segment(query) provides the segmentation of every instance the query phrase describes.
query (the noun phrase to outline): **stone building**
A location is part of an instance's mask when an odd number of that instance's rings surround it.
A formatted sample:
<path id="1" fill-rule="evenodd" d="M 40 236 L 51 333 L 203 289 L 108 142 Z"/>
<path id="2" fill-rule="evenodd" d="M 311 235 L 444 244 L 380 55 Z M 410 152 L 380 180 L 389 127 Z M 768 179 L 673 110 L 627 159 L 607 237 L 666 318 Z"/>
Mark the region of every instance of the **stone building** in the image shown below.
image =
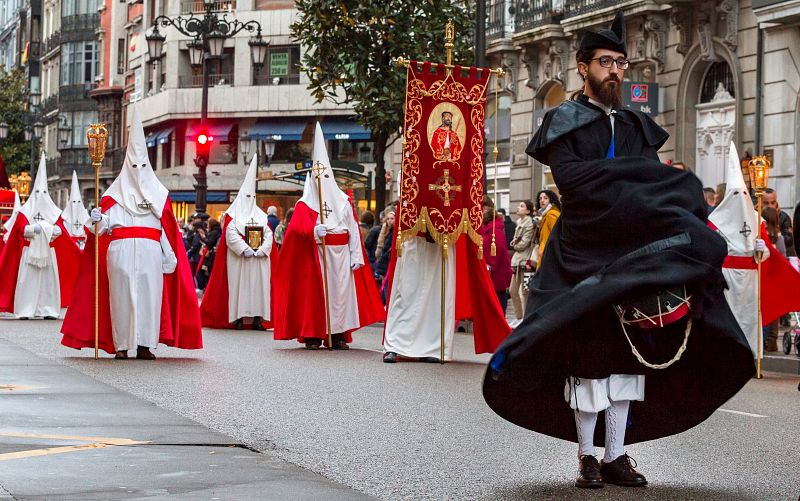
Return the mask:
<path id="1" fill-rule="evenodd" d="M 687 1 L 644 0 L 494 0 L 488 5 L 487 34 L 488 62 L 493 67 L 502 66 L 509 74 L 501 92 L 498 118 L 506 123 L 498 129 L 508 131 L 497 139 L 505 143 L 505 156 L 497 162 L 498 187 L 487 186 L 489 195 L 496 191 L 500 207 L 533 197 L 539 189 L 554 187 L 548 167 L 532 160 L 523 152 L 545 111 L 557 105 L 583 86 L 575 60 L 576 44 L 585 30 L 607 28 L 619 8 L 625 12 L 630 67 L 625 73 L 623 96 L 626 104 L 649 113 L 671 136 L 660 152 L 662 161 L 683 161 L 696 173 L 706 187 L 725 182 L 725 164 L 731 140 L 741 154 L 765 154 L 774 158 L 770 185 L 777 190 L 781 207 L 792 207 L 798 197 L 798 167 L 797 146 L 800 139 L 800 67 L 800 33 L 797 29 L 800 7 L 796 0 L 715 0 Z M 490 181 L 495 166 L 487 165 Z"/>

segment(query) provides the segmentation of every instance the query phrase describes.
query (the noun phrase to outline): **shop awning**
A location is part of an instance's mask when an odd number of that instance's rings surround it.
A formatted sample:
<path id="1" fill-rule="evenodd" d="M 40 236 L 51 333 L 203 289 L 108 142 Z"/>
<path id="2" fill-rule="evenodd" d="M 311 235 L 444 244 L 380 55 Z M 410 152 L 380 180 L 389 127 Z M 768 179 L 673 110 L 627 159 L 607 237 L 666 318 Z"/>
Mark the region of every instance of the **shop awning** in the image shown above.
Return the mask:
<path id="1" fill-rule="evenodd" d="M 231 130 L 233 127 L 234 123 L 230 122 L 212 122 L 206 124 L 208 134 L 215 138 L 219 141 L 228 140 Z M 200 122 L 193 122 L 187 127 L 186 136 L 186 140 L 194 140 L 200 127 Z"/>
<path id="2" fill-rule="evenodd" d="M 175 127 L 171 126 L 164 129 L 159 132 L 155 139 L 157 144 L 164 144 L 169 142 L 170 135 L 174 133 Z"/>
<path id="3" fill-rule="evenodd" d="M 321 122 L 321 126 L 325 140 L 369 140 L 371 137 L 371 132 L 353 120 L 344 118 L 335 118 L 331 119 L 327 119 Z"/>
<path id="4" fill-rule="evenodd" d="M 196 199 L 196 193 L 192 191 L 190 192 L 170 192 L 169 196 L 172 202 L 180 202 L 195 203 Z M 206 197 L 208 203 L 229 203 L 229 197 L 228 192 L 220 191 L 208 191 Z"/>
<path id="5" fill-rule="evenodd" d="M 157 143 L 156 144 L 156 139 L 160 131 L 158 130 L 154 130 L 149 133 L 146 137 L 146 146 L 149 148 L 155 147 Z"/>
<path id="6" fill-rule="evenodd" d="M 304 131 L 309 123 L 309 119 L 305 118 L 284 119 L 276 118 L 269 118 L 267 119 L 260 119 L 249 131 L 250 138 L 256 140 L 264 140 L 271 139 L 275 141 L 300 141 Z"/>

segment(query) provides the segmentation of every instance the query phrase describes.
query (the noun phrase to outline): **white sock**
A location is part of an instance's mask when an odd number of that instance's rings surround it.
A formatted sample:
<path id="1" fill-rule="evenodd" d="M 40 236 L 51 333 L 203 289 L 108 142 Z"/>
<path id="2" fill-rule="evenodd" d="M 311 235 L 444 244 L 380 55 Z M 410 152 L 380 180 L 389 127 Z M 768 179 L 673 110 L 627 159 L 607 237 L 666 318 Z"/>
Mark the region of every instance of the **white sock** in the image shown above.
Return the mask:
<path id="1" fill-rule="evenodd" d="M 624 443 L 630 400 L 623 400 L 621 401 L 611 401 L 610 407 L 605 410 L 606 429 L 604 462 L 609 463 L 621 456 L 624 452 Z"/>
<path id="2" fill-rule="evenodd" d="M 587 412 L 576 410 L 574 411 L 579 449 L 578 453 L 579 457 L 586 455 L 596 456 L 596 452 L 593 441 L 597 416 L 597 412 Z"/>

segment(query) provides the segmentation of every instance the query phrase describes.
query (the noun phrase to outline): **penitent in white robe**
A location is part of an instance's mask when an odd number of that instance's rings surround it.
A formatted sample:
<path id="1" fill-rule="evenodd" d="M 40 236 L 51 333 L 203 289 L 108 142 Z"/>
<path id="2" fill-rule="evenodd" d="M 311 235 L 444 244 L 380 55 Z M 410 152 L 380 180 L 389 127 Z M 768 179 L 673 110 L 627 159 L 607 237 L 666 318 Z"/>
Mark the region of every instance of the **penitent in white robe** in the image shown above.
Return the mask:
<path id="1" fill-rule="evenodd" d="M 129 238 L 111 241 L 107 253 L 107 269 L 109 281 L 109 298 L 113 340 L 117 351 L 124 351 L 142 346 L 155 349 L 158 345 L 161 316 L 161 308 L 163 289 L 163 274 L 174 272 L 177 265 L 177 259 L 158 218 L 151 212 L 144 214 L 133 214 L 120 205 L 115 203 L 105 214 L 100 224 L 100 232 L 109 231 L 112 236 L 115 229 L 122 227 L 141 227 L 154 228 L 161 231 L 160 242 L 143 238 Z"/>
<path id="2" fill-rule="evenodd" d="M 428 242 L 421 238 L 414 238 L 403 243 L 403 251 L 397 256 L 386 324 L 383 350 L 407 357 L 431 357 L 440 358 L 442 302 L 441 288 L 442 260 L 442 251 L 437 243 Z M 455 308 L 456 262 L 454 248 L 448 254 L 446 266 L 445 321 L 445 360 L 452 360 L 455 325 Z"/>
<path id="3" fill-rule="evenodd" d="M 348 233 L 348 245 L 326 245 L 326 260 L 329 297 L 331 333 L 336 334 L 358 329 L 360 325 L 358 311 L 357 294 L 353 275 L 352 266 L 356 264 L 364 266 L 359 227 L 354 217 L 345 217 L 343 222 L 332 226 L 326 220 L 326 227 L 329 235 L 342 234 Z M 323 265 L 322 251 L 323 247 L 317 237 L 317 245 L 320 267 Z M 321 269 L 321 274 L 324 281 L 324 274 Z"/>
<path id="4" fill-rule="evenodd" d="M 44 317 L 59 318 L 61 301 L 58 265 L 55 252 L 49 244 L 62 233 L 60 227 L 41 222 L 42 231 L 36 235 L 33 225 L 26 225 L 23 231 L 23 237 L 31 243 L 22 250 L 20 265 L 16 286 L 14 302 L 14 313 L 19 318 Z M 30 258 L 33 248 L 38 245 L 48 245 L 46 253 L 49 257 L 46 264 L 42 266 L 30 263 Z"/>
<path id="5" fill-rule="evenodd" d="M 238 319 L 246 317 L 260 317 L 264 320 L 271 320 L 270 301 L 270 279 L 271 273 L 269 257 L 273 242 L 272 233 L 268 226 L 264 228 L 262 244 L 259 249 L 263 255 L 258 257 L 246 257 L 242 255 L 249 247 L 244 238 L 238 231 L 232 220 L 227 226 L 225 236 L 228 249 L 227 256 L 228 304 L 229 322 L 234 322 Z"/>

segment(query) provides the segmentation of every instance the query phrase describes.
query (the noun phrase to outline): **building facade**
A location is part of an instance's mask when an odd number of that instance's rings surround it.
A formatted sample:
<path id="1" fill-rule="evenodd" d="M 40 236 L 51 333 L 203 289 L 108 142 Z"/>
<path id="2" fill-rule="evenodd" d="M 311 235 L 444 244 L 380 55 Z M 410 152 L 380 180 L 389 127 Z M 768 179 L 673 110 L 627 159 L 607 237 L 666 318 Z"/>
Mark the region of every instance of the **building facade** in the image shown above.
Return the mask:
<path id="1" fill-rule="evenodd" d="M 505 155 L 498 163 L 498 187 L 487 186 L 487 194 L 496 193 L 500 207 L 533 197 L 542 188 L 555 188 L 548 167 L 532 160 L 523 152 L 545 112 L 571 96 L 584 85 L 576 70 L 575 51 L 583 31 L 608 28 L 618 9 L 625 11 L 630 68 L 624 73 L 623 98 L 628 105 L 650 114 L 671 136 L 660 152 L 661 161 L 684 161 L 706 186 L 714 187 L 725 182 L 725 166 L 730 143 L 734 142 L 740 154 L 766 154 L 773 158 L 770 186 L 776 188 L 781 207 L 792 208 L 800 193 L 797 150 L 800 126 L 800 70 L 795 61 L 800 61 L 799 4 L 796 0 L 779 1 L 757 0 L 706 0 L 694 1 L 636 0 L 495 0 L 488 6 L 487 33 L 488 64 L 506 69 L 508 76 L 501 92 L 498 119 L 504 121 L 502 138 Z M 490 181 L 495 166 L 487 165 Z"/>

